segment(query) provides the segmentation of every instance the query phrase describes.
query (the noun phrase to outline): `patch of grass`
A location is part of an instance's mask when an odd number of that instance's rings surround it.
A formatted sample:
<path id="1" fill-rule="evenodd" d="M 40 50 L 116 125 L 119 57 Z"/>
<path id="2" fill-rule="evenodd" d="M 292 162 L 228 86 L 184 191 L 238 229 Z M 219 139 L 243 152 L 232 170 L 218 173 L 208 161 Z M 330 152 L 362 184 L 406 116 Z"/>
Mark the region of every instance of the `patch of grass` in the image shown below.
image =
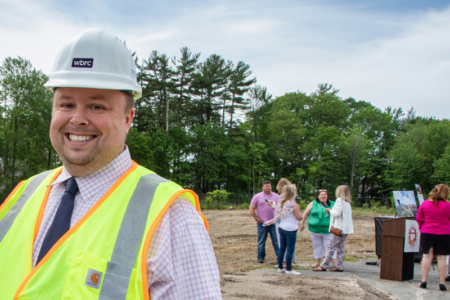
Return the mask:
<path id="1" fill-rule="evenodd" d="M 248 267 L 246 267 L 242 269 L 240 270 L 244 272 L 248 272 L 258 269 L 262 269 L 262 267 L 246 266 Z"/>
<path id="2" fill-rule="evenodd" d="M 244 203 L 242 204 L 236 208 L 240 209 L 249 209 L 250 205 L 248 203 Z"/>
<path id="3" fill-rule="evenodd" d="M 376 216 L 382 214 L 391 215 L 395 215 L 396 211 L 395 212 L 395 208 L 389 208 L 385 206 L 373 206 L 370 210 L 366 204 L 361 208 L 359 207 L 353 207 L 352 209 L 354 217 L 355 216 Z"/>
<path id="4" fill-rule="evenodd" d="M 351 256 L 349 257 L 344 257 L 344 261 L 353 262 L 357 262 L 361 259 L 360 258 L 356 258 Z"/>
<path id="5" fill-rule="evenodd" d="M 377 216 L 378 214 L 377 212 L 370 210 L 366 210 L 359 208 L 352 208 L 352 212 L 353 216 Z"/>

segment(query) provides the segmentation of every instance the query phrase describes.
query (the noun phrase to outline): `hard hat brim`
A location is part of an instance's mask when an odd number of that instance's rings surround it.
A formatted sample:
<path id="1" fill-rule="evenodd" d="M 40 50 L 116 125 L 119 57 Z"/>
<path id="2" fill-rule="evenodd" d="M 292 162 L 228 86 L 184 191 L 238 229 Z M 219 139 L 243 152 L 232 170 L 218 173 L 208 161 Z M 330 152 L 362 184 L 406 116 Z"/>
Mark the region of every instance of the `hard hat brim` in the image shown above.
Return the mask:
<path id="1" fill-rule="evenodd" d="M 43 86 L 47 88 L 52 91 L 56 88 L 63 87 L 88 88 L 98 89 L 121 90 L 126 90 L 131 92 L 135 100 L 140 98 L 142 95 L 142 90 L 140 86 L 123 77 L 109 74 L 108 75 L 102 74 L 102 76 L 98 76 L 94 73 L 79 72 L 77 78 L 70 78 L 70 80 L 64 79 L 67 78 L 64 73 L 67 72 L 59 72 L 55 74 L 52 74 L 48 81 Z M 135 87 L 130 90 L 130 86 Z"/>

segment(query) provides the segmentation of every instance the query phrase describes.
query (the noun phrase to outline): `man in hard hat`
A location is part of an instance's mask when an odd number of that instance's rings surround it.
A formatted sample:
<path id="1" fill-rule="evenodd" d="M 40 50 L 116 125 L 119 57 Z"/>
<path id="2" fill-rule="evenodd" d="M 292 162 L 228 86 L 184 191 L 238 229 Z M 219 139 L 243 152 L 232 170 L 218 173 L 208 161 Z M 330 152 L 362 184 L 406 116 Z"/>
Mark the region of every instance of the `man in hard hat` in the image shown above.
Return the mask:
<path id="1" fill-rule="evenodd" d="M 132 162 L 125 140 L 134 118 L 134 100 L 141 96 L 141 88 L 137 82 L 134 62 L 126 46 L 114 35 L 98 29 L 88 29 L 71 39 L 60 51 L 46 87 L 54 91 L 50 139 L 63 164 L 61 168 L 39 174 L 17 185 L 0 208 L 0 299 L 217 299 L 221 298 L 219 273 L 212 246 L 207 231 L 207 220 L 201 215 L 197 196 L 193 193 Z"/>

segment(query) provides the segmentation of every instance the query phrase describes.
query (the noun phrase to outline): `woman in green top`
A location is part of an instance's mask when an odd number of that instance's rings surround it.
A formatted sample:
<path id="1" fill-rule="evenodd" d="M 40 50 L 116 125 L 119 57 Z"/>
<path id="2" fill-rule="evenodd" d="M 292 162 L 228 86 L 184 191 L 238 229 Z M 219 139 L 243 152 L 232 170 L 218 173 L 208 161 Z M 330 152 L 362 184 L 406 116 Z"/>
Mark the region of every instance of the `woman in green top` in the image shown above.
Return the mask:
<path id="1" fill-rule="evenodd" d="M 308 227 L 311 235 L 311 239 L 313 247 L 313 251 L 316 262 L 310 267 L 317 268 L 320 264 L 320 260 L 324 257 L 323 251 L 327 252 L 332 236 L 332 235 L 329 231 L 330 219 L 330 215 L 326 212 L 325 208 L 331 208 L 335 205 L 333 201 L 329 201 L 328 197 L 327 190 L 319 190 L 316 195 L 316 199 L 309 204 L 303 214 L 303 217 L 300 224 L 300 231 L 304 231 L 304 223 L 307 218 L 308 220 Z M 332 258 L 335 267 L 337 263 L 336 254 L 335 252 Z"/>

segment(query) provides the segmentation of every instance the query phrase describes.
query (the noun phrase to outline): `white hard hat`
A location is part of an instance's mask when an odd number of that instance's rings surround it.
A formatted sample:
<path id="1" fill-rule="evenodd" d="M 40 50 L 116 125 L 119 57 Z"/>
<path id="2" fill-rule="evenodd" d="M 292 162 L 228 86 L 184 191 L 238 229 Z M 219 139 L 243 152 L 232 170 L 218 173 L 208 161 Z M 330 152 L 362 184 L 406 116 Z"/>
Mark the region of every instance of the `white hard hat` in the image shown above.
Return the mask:
<path id="1" fill-rule="evenodd" d="M 131 93 L 134 99 L 140 98 L 142 94 L 142 87 L 137 83 L 136 68 L 132 55 L 125 45 L 114 35 L 101 29 L 94 28 L 87 29 L 75 36 L 63 46 L 56 59 L 48 81 L 43 85 L 51 90 L 60 87 L 73 87 L 103 89 L 123 90 Z"/>

